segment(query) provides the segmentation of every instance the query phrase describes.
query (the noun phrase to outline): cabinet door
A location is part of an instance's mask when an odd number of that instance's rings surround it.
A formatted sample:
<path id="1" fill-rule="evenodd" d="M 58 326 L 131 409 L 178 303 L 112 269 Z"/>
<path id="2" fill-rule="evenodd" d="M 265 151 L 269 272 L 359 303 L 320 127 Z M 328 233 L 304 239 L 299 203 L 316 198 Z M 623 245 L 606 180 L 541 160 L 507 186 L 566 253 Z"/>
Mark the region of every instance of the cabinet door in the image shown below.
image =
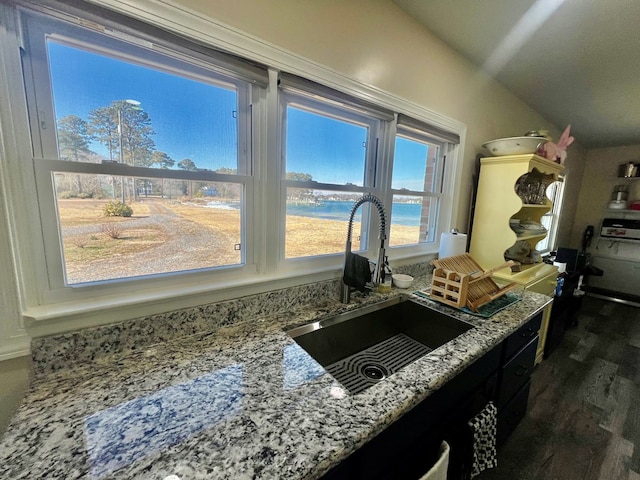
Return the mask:
<path id="1" fill-rule="evenodd" d="M 536 356 L 538 336 L 532 340 L 519 352 L 505 364 L 502 370 L 502 375 L 498 397 L 498 407 L 499 409 L 508 403 L 514 395 L 529 379 L 534 366 L 535 356 Z"/>
<path id="2" fill-rule="evenodd" d="M 531 380 L 529 380 L 522 388 L 503 408 L 498 418 L 497 433 L 497 442 L 498 446 L 502 445 L 510 435 L 525 415 L 527 410 L 528 400 L 531 384 Z"/>
<path id="3" fill-rule="evenodd" d="M 544 308 L 543 313 L 542 320 L 539 332 L 539 336 L 535 360 L 536 365 L 540 363 L 543 360 L 545 347 L 546 346 L 549 329 L 552 313 L 552 305 L 554 304 L 549 304 Z"/>
<path id="4" fill-rule="evenodd" d="M 513 333 L 504 341 L 503 364 L 506 364 L 515 353 L 537 336 L 540 328 L 543 314 L 539 313 L 524 325 L 520 327 L 517 331 Z"/>
<path id="5" fill-rule="evenodd" d="M 539 337 L 538 346 L 536 354 L 536 364 L 540 363 L 544 357 L 544 353 L 550 321 L 552 313 L 552 304 L 544 308 L 541 325 L 539 331 Z M 555 289 L 557 282 L 557 272 L 556 271 L 527 286 L 527 290 L 553 297 L 555 293 Z"/>
<path id="6" fill-rule="evenodd" d="M 504 252 L 514 246 L 517 239 L 515 231 L 510 227 L 509 220 L 514 217 L 523 220 L 529 219 L 538 222 L 543 214 L 551 208 L 551 201 L 545 200 L 539 205 L 527 204 L 516 194 L 516 185 L 519 179 L 535 169 L 543 175 L 551 175 L 555 180 L 564 167 L 535 155 L 517 155 L 481 159 L 481 167 L 475 205 L 469 254 L 486 270 L 497 266 L 504 262 Z M 534 247 L 537 242 L 544 238 L 546 234 L 536 234 L 532 232 L 532 237 L 525 241 Z"/>

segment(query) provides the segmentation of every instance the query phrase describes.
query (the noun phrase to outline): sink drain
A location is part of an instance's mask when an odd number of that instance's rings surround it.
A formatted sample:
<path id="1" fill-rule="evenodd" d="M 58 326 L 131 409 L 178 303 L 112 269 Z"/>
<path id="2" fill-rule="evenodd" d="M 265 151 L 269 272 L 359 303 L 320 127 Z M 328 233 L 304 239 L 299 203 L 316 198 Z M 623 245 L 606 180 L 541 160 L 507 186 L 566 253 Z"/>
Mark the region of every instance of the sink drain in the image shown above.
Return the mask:
<path id="1" fill-rule="evenodd" d="M 390 376 L 397 371 L 421 357 L 429 353 L 432 349 L 403 334 L 399 334 L 346 358 L 325 367 L 326 370 L 352 394 L 361 392 Z"/>
<path id="2" fill-rule="evenodd" d="M 389 376 L 387 371 L 384 367 L 377 365 L 373 364 L 369 364 L 362 367 L 361 370 L 362 375 L 372 380 L 381 380 Z"/>

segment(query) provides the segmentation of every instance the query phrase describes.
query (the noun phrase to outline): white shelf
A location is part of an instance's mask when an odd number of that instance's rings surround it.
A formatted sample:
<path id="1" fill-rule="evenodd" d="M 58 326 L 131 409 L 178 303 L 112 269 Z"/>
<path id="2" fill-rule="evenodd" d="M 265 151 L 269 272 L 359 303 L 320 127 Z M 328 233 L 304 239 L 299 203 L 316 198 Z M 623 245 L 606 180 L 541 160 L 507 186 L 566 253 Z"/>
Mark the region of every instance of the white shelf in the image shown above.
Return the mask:
<path id="1" fill-rule="evenodd" d="M 557 267 L 540 262 L 542 263 L 526 264 L 521 265 L 521 272 L 511 272 L 508 270 L 502 270 L 495 273 L 493 277 L 509 282 L 516 282 L 522 284 L 531 284 L 549 275 L 556 274 L 558 270 Z"/>
<path id="2" fill-rule="evenodd" d="M 605 237 L 599 236 L 596 241 L 596 247 L 598 247 L 601 241 L 602 242 L 609 242 L 613 243 L 617 242 L 635 244 L 639 246 L 640 246 L 640 239 L 625 238 L 613 237 Z"/>
<path id="3" fill-rule="evenodd" d="M 532 174 L 542 183 L 556 181 L 564 166 L 532 154 L 498 157 L 482 158 L 477 190 L 473 224 L 469 253 L 484 269 L 490 269 L 504 262 L 505 252 L 515 246 L 514 241 L 522 241 L 528 243 L 532 250 L 537 242 L 546 237 L 549 233 L 538 230 L 530 231 L 518 228 L 518 234 L 510 225 L 509 220 L 516 219 L 540 223 L 542 216 L 552 208 L 552 203 L 545 195 L 543 203 L 525 203 L 515 190 L 523 175 Z M 539 267 L 533 265 L 522 269 L 527 272 L 518 272 L 516 278 L 534 278 Z M 515 278 L 513 274 L 502 272 L 497 277 Z M 537 200 L 543 197 L 531 198 L 527 196 L 527 200 Z"/>
<path id="4" fill-rule="evenodd" d="M 535 234 L 515 235 L 517 236 L 517 240 L 526 240 L 539 238 L 543 238 L 547 235 L 547 231 Z"/>

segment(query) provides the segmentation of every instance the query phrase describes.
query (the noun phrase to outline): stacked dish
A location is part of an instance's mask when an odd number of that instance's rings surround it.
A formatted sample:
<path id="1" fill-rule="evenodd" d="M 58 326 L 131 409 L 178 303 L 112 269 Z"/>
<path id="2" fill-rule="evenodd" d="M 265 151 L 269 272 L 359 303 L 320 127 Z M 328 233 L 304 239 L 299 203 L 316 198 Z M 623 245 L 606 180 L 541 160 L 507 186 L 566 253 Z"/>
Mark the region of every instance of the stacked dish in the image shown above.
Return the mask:
<path id="1" fill-rule="evenodd" d="M 527 154 L 531 154 L 536 153 L 541 146 L 548 142 L 548 139 L 543 137 L 526 136 L 522 137 L 511 137 L 492 140 L 481 145 L 490 152 L 492 156 L 501 156 Z"/>
<path id="2" fill-rule="evenodd" d="M 536 222 L 530 221 L 524 221 L 520 223 L 520 227 L 523 229 L 526 234 L 536 235 L 546 233 L 546 228 L 541 224 Z"/>

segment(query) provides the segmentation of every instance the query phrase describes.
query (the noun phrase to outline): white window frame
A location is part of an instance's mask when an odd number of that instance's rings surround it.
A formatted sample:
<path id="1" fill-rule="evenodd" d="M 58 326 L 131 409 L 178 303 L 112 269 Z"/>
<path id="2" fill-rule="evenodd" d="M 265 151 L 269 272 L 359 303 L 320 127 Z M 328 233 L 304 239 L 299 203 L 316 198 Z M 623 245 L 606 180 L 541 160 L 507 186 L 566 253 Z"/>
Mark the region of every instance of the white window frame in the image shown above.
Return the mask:
<path id="1" fill-rule="evenodd" d="M 341 271 L 341 260 L 311 265 L 301 262 L 292 269 L 278 264 L 276 253 L 280 247 L 278 235 L 280 179 L 278 109 L 278 72 L 286 71 L 394 112 L 400 112 L 434 127 L 458 135 L 461 142 L 447 146 L 443 183 L 443 195 L 438 218 L 438 233 L 457 226 L 452 220 L 459 209 L 459 199 L 456 193 L 462 182 L 461 164 L 466 134 L 466 125 L 397 96 L 364 84 L 213 19 L 167 3 L 148 0 L 91 0 L 70 6 L 51 0 L 43 0 L 37 4 L 11 0 L 0 6 L 0 10 L 9 14 L 0 23 L 8 27 L 6 37 L 11 41 L 1 44 L 0 69 L 8 73 L 7 88 L 0 88 L 0 99 L 3 128 L 0 136 L 8 147 L 8 175 L 17 186 L 6 191 L 9 213 L 15 225 L 11 232 L 12 252 L 16 259 L 21 310 L 30 323 L 30 333 L 41 335 L 90 326 L 263 292 L 306 283 L 337 278 Z M 111 18 L 114 37 L 148 41 L 147 28 L 130 28 L 131 21 L 191 40 L 207 49 L 212 47 L 257 64 L 269 66 L 268 88 L 251 88 L 252 179 L 253 198 L 247 198 L 246 233 L 253 243 L 255 270 L 229 271 L 214 279 L 208 274 L 195 274 L 178 280 L 177 276 L 147 279 L 132 286 L 131 282 L 94 288 L 50 290 L 44 256 L 45 239 L 39 221 L 39 212 L 29 201 L 36 187 L 28 129 L 29 122 L 38 120 L 28 117 L 21 91 L 26 79 L 20 74 L 18 50 L 24 43 L 16 12 L 23 7 L 30 10 L 37 9 L 44 15 L 53 15 L 71 19 L 88 18 L 99 24 L 103 18 Z M 421 245 L 420 248 L 395 250 L 389 260 L 396 264 L 422 262 L 425 255 L 437 252 L 437 245 Z M 382 179 L 389 178 L 389 161 L 384 161 L 385 168 L 377 169 Z M 379 151 L 381 155 L 388 155 L 393 141 L 388 141 Z M 391 123 L 383 134 L 393 139 L 395 124 Z M 388 204 L 388 192 L 380 187 L 379 196 Z M 4 114 L 5 108 L 11 108 L 11 115 Z M 146 168 L 142 176 L 150 176 Z M 33 320 L 49 320 L 53 322 L 37 322 Z"/>
<path id="2" fill-rule="evenodd" d="M 279 221 L 280 246 L 279 253 L 279 268 L 285 271 L 295 271 L 301 268 L 319 268 L 325 266 L 340 266 L 344 256 L 344 250 L 331 254 L 292 258 L 285 258 L 286 235 L 286 201 L 288 188 L 299 188 L 326 191 L 356 193 L 371 193 L 381 198 L 380 175 L 376 176 L 376 166 L 379 162 L 378 150 L 384 126 L 379 119 L 344 105 L 337 105 L 329 99 L 314 94 L 315 98 L 311 98 L 309 94 L 294 92 L 285 90 L 280 92 L 281 133 L 280 148 L 281 167 L 279 200 L 281 215 Z M 286 132 L 287 120 L 286 113 L 289 106 L 330 118 L 347 122 L 367 128 L 366 151 L 362 185 L 332 184 L 313 181 L 306 182 L 286 179 Z M 362 245 L 367 247 L 360 252 L 364 255 L 371 257 L 377 253 L 376 248 L 379 232 L 370 218 L 368 205 L 364 205 L 359 209 L 363 212 L 361 232 L 355 232 L 361 239 Z M 345 227 L 344 238 L 346 244 L 347 231 Z"/>
<path id="3" fill-rule="evenodd" d="M 557 238 L 560 216 L 566 183 L 565 175 L 559 175 L 558 180 L 553 183 L 555 190 L 552 200 L 552 207 L 550 211 L 542 215 L 542 218 L 550 218 L 550 227 L 547 232 L 547 236 L 540 242 L 536 246 L 536 250 L 543 254 L 549 253 L 557 248 Z"/>
<path id="4" fill-rule="evenodd" d="M 252 153 L 254 122 L 252 112 L 260 105 L 261 88 L 246 81 L 222 75 L 214 62 L 209 63 L 201 56 L 190 57 L 162 46 L 148 52 L 144 41 L 133 44 L 54 18 L 47 18 L 37 13 L 28 11 L 22 13 L 27 48 L 24 57 L 26 92 L 30 115 L 33 152 L 32 164 L 34 168 L 46 266 L 47 278 L 39 277 L 43 303 L 72 299 L 79 296 L 125 293 L 132 288 L 144 288 L 148 285 L 172 285 L 206 281 L 215 283 L 256 273 L 254 229 L 255 182 Z M 58 160 L 54 107 L 50 83 L 37 80 L 49 77 L 46 41 L 48 37 L 63 44 L 146 66 L 216 86 L 227 85 L 235 87 L 238 98 L 238 174 L 233 175 L 204 171 L 187 171 L 138 167 L 116 164 L 98 164 Z M 160 178 L 232 183 L 240 185 L 242 189 L 241 242 L 241 260 L 239 264 L 197 270 L 170 272 L 165 274 L 115 279 L 84 284 L 65 285 L 64 262 L 58 225 L 53 173 L 79 173 L 147 178 Z M 151 60 L 144 58 L 147 53 Z"/>
<path id="5" fill-rule="evenodd" d="M 453 202 L 455 161 L 456 156 L 460 137 L 406 115 L 394 115 L 385 119 L 388 112 L 371 107 L 364 101 L 360 104 L 358 99 L 322 86 L 315 88 L 312 83 L 285 76 L 287 84 L 280 92 L 281 135 L 280 140 L 280 175 L 281 181 L 279 211 L 280 237 L 279 268 L 288 271 L 298 271 L 302 268 L 316 268 L 320 266 L 342 266 L 345 253 L 285 259 L 284 253 L 286 210 L 286 187 L 294 187 L 321 190 L 372 193 L 381 199 L 386 207 L 387 225 L 385 246 L 389 250 L 391 259 L 402 259 L 437 252 L 440 233 L 450 229 Z M 284 149 L 286 134 L 286 109 L 288 105 L 298 106 L 340 119 L 352 118 L 355 122 L 378 117 L 377 125 L 370 130 L 370 142 L 376 141 L 375 148 L 368 149 L 364 186 L 322 184 L 317 182 L 305 182 L 285 180 L 286 162 Z M 391 188 L 395 139 L 398 134 L 439 146 L 434 192 L 412 191 Z M 431 233 L 427 241 L 408 245 L 389 246 L 393 194 L 427 197 L 437 200 L 428 219 Z M 360 253 L 370 258 L 376 258 L 377 254 L 379 232 L 371 218 L 378 214 L 366 204 L 361 207 L 363 215 L 363 229 L 361 236 L 367 248 Z M 371 133 L 376 132 L 375 139 Z"/>
<path id="6" fill-rule="evenodd" d="M 442 200 L 445 196 L 444 185 L 446 161 L 446 153 L 450 147 L 449 143 L 440 140 L 423 131 L 401 125 L 397 125 L 394 137 L 394 148 L 395 146 L 395 138 L 400 137 L 410 140 L 419 142 L 437 147 L 438 151 L 435 168 L 434 188 L 432 191 L 420 190 L 411 190 L 404 188 L 398 189 L 390 188 L 390 198 L 388 203 L 393 209 L 393 204 L 392 200 L 394 195 L 403 195 L 424 198 L 430 198 L 436 201 L 430 205 L 429 219 L 428 223 L 429 235 L 424 242 L 418 242 L 414 244 L 389 247 L 393 251 L 406 251 L 417 250 L 419 252 L 426 245 L 431 246 L 435 246 L 438 241 L 439 235 L 438 229 Z M 392 169 L 390 183 L 393 177 Z M 391 224 L 391 217 L 388 222 Z"/>

